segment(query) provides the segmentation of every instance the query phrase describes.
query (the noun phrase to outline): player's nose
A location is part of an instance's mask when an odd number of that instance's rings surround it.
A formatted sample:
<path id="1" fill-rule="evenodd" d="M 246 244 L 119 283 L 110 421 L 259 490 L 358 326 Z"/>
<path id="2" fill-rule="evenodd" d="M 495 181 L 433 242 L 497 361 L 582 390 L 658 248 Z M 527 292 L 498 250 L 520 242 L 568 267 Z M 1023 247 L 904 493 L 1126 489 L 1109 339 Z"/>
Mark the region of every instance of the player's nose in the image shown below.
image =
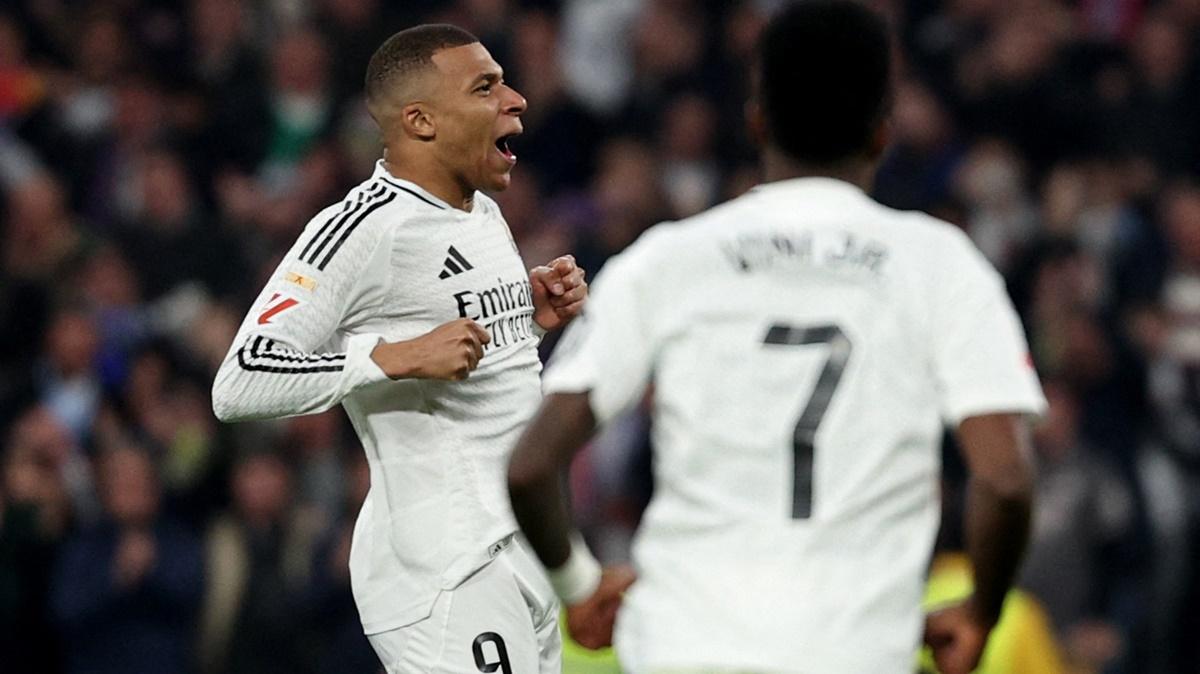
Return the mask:
<path id="1" fill-rule="evenodd" d="M 527 108 L 527 101 L 521 94 L 511 87 L 506 87 L 506 91 L 507 97 L 505 101 L 504 111 L 506 114 L 517 115 L 524 113 Z"/>

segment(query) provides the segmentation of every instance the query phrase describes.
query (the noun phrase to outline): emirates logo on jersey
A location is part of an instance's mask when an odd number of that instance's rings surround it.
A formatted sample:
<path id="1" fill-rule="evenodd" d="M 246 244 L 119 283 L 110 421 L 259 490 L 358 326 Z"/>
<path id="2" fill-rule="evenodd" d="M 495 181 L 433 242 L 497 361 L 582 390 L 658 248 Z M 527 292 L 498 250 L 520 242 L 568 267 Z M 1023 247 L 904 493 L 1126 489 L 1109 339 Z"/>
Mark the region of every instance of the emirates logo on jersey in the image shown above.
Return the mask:
<path id="1" fill-rule="evenodd" d="M 300 304 L 299 300 L 276 292 L 268 301 L 265 310 L 258 316 L 257 323 L 260 325 L 266 325 L 271 324 L 274 318 L 285 312 L 294 308 Z"/>
<path id="2" fill-rule="evenodd" d="M 533 329 L 533 315 L 532 290 L 527 279 L 509 282 L 497 278 L 495 286 L 486 289 L 462 291 L 454 294 L 459 316 L 477 321 L 491 335 L 491 341 L 484 347 L 485 353 L 527 340 L 536 340 Z"/>

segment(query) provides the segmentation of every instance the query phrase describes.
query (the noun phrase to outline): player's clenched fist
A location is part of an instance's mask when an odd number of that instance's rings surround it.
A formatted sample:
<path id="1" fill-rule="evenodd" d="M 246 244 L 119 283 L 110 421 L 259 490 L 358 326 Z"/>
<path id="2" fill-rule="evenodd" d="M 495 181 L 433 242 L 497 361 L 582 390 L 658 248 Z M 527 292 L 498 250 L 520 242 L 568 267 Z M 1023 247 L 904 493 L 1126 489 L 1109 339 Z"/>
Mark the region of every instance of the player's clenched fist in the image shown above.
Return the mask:
<path id="1" fill-rule="evenodd" d="M 591 597 L 581 602 L 566 607 L 568 632 L 575 641 L 586 648 L 593 650 L 611 646 L 615 619 L 625 592 L 637 578 L 632 566 L 620 565 L 605 568 L 599 585 Z"/>
<path id="2" fill-rule="evenodd" d="M 565 255 L 552 261 L 547 265 L 536 267 L 530 270 L 530 281 L 533 292 L 534 306 L 534 321 L 542 328 L 548 331 L 562 327 L 582 311 L 588 290 L 585 271 L 577 265 L 573 256 Z"/>
<path id="3" fill-rule="evenodd" d="M 972 601 L 968 599 L 964 602 L 933 612 L 926 617 L 924 641 L 931 648 L 936 663 L 942 674 L 970 674 L 979 663 L 990 629 L 989 623 L 979 617 Z"/>
<path id="4" fill-rule="evenodd" d="M 490 341 L 490 334 L 472 319 L 462 318 L 444 324 L 415 339 L 391 343 L 380 343 L 371 353 L 372 358 L 391 379 L 417 378 L 422 379 L 463 380 L 476 368 L 483 355 L 483 346 Z"/>

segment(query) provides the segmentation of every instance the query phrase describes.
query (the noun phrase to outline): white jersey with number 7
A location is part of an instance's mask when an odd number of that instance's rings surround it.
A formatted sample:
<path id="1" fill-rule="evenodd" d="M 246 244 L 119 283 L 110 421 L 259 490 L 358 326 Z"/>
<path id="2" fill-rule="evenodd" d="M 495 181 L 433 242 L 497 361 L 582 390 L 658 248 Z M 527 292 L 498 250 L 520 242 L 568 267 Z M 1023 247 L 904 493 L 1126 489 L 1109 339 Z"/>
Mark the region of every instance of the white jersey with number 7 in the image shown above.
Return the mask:
<path id="1" fill-rule="evenodd" d="M 923 579 L 939 520 L 940 441 L 944 426 L 981 413 L 1040 413 L 1045 404 L 1020 325 L 1000 277 L 959 229 L 928 216 L 885 209 L 851 184 L 823 177 L 774 182 L 683 222 L 656 226 L 606 266 L 596 281 L 584 317 L 569 330 L 544 379 L 545 393 L 589 391 L 594 415 L 603 423 L 638 400 L 652 382 L 655 491 L 632 551 L 639 578 L 619 615 L 616 646 L 624 667 L 634 673 L 666 669 L 708 668 L 829 674 L 910 671 L 920 636 Z"/>

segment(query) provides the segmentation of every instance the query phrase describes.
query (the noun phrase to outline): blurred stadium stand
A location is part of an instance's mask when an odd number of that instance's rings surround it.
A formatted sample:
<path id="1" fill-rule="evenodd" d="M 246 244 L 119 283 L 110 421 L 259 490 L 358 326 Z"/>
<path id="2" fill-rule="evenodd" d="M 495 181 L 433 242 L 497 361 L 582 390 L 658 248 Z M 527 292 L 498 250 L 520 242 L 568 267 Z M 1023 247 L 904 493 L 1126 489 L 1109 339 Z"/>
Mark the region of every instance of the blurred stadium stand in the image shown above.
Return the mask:
<path id="1" fill-rule="evenodd" d="M 388 34 L 417 22 L 452 21 L 478 34 L 530 102 L 512 189 L 497 196 L 527 261 L 572 251 L 591 274 L 654 222 L 688 215 L 748 190 L 758 175 L 741 119 L 753 42 L 775 0 L 189 0 L 29 0 L 0 6 L 0 672 L 149 672 L 373 672 L 377 666 L 357 623 L 347 579 L 348 531 L 366 486 L 361 453 L 342 413 L 225 427 L 213 419 L 207 398 L 212 375 L 261 282 L 310 216 L 370 173 L 380 145 L 358 94 L 368 57 Z M 892 146 L 879 174 L 874 194 L 890 206 L 928 211 L 962 226 L 1004 274 L 1027 327 L 1052 407 L 1038 434 L 1038 512 L 1021 589 L 1046 615 L 1069 672 L 1168 674 L 1200 673 L 1200 213 L 1200 3 L 1195 0 L 878 0 L 900 38 Z M 612 429 L 575 468 L 576 498 L 600 555 L 620 559 L 648 492 L 645 419 L 635 413 Z M 947 451 L 945 549 L 953 549 L 962 470 Z M 577 657 L 578 671 L 609 666 Z"/>

